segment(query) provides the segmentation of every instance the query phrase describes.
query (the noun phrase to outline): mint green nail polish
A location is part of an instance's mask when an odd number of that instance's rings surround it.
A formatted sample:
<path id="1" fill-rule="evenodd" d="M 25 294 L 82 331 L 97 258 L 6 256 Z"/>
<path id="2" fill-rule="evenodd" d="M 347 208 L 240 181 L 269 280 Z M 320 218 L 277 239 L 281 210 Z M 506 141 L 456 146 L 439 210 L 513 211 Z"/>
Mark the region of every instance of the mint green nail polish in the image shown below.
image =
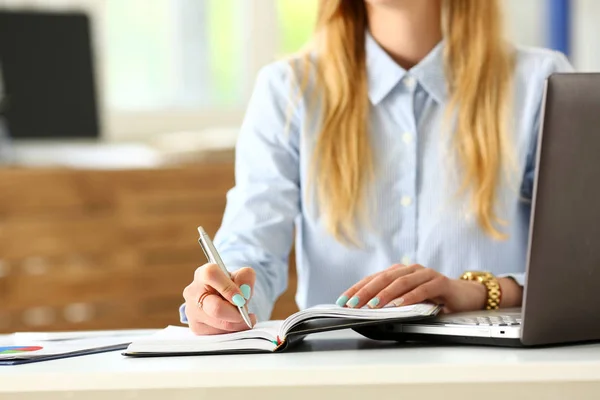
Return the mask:
<path id="1" fill-rule="evenodd" d="M 240 289 L 242 293 L 244 298 L 247 300 L 251 299 L 250 298 L 251 293 L 251 289 L 249 285 L 245 284 L 244 284 L 240 286 Z"/>
<path id="2" fill-rule="evenodd" d="M 377 297 L 373 297 L 368 303 L 368 306 L 374 308 L 372 307 L 376 307 L 380 302 L 380 301 Z"/>
<path id="3" fill-rule="evenodd" d="M 359 298 L 357 296 L 353 296 L 346 304 L 348 306 L 352 308 L 357 306 L 359 302 Z"/>
<path id="4" fill-rule="evenodd" d="M 348 301 L 348 297 L 344 295 L 342 295 L 337 299 L 336 304 L 341 307 L 343 307 Z"/>
<path id="5" fill-rule="evenodd" d="M 235 294 L 232 299 L 233 302 L 236 306 L 241 307 L 245 305 L 246 301 L 240 294 Z"/>

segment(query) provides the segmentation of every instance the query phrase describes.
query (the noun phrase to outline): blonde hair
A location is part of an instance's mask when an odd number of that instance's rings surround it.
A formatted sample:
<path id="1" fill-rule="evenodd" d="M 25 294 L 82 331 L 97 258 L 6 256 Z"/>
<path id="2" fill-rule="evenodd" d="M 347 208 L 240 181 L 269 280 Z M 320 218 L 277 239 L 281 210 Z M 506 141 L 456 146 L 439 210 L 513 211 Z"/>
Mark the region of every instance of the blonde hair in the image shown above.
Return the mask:
<path id="1" fill-rule="evenodd" d="M 450 97 L 446 115 L 455 121 L 454 141 L 462 175 L 461 191 L 469 190 L 471 194 L 470 206 L 483 230 L 494 238 L 504 237 L 495 225 L 504 223 L 495 213 L 495 203 L 503 165 L 512 154 L 507 131 L 513 67 L 512 52 L 503 39 L 499 5 L 497 0 L 442 0 L 442 27 L 445 40 L 444 61 Z M 318 203 L 323 212 L 327 229 L 340 241 L 356 243 L 356 217 L 364 217 L 366 185 L 373 180 L 373 155 L 368 132 L 368 112 L 369 108 L 365 46 L 365 32 L 367 28 L 367 13 L 364 1 L 348 0 L 320 0 L 314 44 L 318 54 L 313 63 L 317 88 L 319 88 L 320 124 L 310 176 L 316 187 Z M 302 55 L 305 67 L 302 85 L 306 86 L 310 53 L 306 52 Z"/>

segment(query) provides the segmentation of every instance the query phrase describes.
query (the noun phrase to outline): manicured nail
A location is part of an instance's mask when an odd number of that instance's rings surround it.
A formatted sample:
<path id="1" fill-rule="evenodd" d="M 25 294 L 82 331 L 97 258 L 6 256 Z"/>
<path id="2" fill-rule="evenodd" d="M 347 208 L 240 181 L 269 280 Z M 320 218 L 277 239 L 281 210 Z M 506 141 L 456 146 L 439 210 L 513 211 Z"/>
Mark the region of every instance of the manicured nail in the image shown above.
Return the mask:
<path id="1" fill-rule="evenodd" d="M 245 284 L 244 284 L 240 286 L 240 289 L 242 293 L 244 298 L 247 300 L 251 299 L 250 298 L 251 293 L 251 289 L 249 285 Z"/>
<path id="2" fill-rule="evenodd" d="M 402 298 L 396 298 L 385 305 L 384 308 L 397 307 L 401 306 L 404 302 L 404 299 Z"/>
<path id="3" fill-rule="evenodd" d="M 345 304 L 349 307 L 353 308 L 357 306 L 359 302 L 359 298 L 356 296 L 354 296 Z"/>
<path id="4" fill-rule="evenodd" d="M 342 295 L 337 299 L 336 304 L 341 307 L 342 307 L 346 304 L 348 300 L 348 296 Z"/>
<path id="5" fill-rule="evenodd" d="M 401 306 L 404 302 L 404 299 L 402 298 L 398 298 L 400 299 L 395 299 L 392 303 L 397 307 Z"/>
<path id="6" fill-rule="evenodd" d="M 237 306 L 240 307 L 244 306 L 246 304 L 246 300 L 239 294 L 235 294 L 232 298 L 233 303 Z"/>
<path id="7" fill-rule="evenodd" d="M 380 302 L 380 301 L 377 297 L 373 297 L 368 303 L 368 306 L 372 308 L 376 307 Z"/>

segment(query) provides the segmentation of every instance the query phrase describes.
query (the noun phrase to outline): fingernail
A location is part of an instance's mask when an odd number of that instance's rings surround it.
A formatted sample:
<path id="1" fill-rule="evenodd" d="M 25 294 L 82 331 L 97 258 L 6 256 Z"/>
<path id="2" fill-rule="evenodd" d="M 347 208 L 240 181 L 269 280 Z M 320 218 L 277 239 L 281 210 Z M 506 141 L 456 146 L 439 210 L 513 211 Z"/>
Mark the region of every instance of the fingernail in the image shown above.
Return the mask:
<path id="1" fill-rule="evenodd" d="M 235 294 L 232 298 L 232 300 L 235 305 L 239 307 L 241 307 L 245 305 L 246 301 L 243 296 L 239 294 Z"/>
<path id="2" fill-rule="evenodd" d="M 348 296 L 342 295 L 337 299 L 336 304 L 341 307 L 342 307 L 346 304 L 348 300 Z"/>
<path id="3" fill-rule="evenodd" d="M 404 302 L 404 299 L 402 298 L 400 298 L 395 300 L 394 299 L 393 304 L 397 307 L 401 306 Z"/>
<path id="4" fill-rule="evenodd" d="M 251 293 L 251 289 L 249 285 L 245 284 L 244 284 L 240 286 L 240 289 L 242 293 L 244 298 L 247 300 L 251 299 L 250 298 Z"/>
<path id="5" fill-rule="evenodd" d="M 348 306 L 352 308 L 357 306 L 359 302 L 359 298 L 357 296 L 353 296 L 346 304 Z"/>
<path id="6" fill-rule="evenodd" d="M 368 303 L 368 306 L 372 308 L 376 307 L 380 302 L 380 301 L 377 297 L 373 297 Z"/>

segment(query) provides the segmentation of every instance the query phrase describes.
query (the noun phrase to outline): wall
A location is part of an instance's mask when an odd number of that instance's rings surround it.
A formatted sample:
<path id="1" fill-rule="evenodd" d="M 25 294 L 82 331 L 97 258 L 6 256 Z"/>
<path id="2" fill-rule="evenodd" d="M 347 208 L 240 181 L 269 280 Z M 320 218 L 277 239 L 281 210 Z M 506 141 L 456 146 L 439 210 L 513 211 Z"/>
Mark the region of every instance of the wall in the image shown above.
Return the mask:
<path id="1" fill-rule="evenodd" d="M 572 15 L 573 21 L 571 61 L 577 71 L 600 71 L 600 26 L 597 21 L 600 16 L 600 0 L 572 0 Z M 538 46 L 549 46 L 546 40 L 548 27 L 546 20 L 546 6 L 548 2 L 544 0 L 502 0 L 505 5 L 505 19 L 510 38 L 519 44 Z"/>
<path id="2" fill-rule="evenodd" d="M 600 71 L 600 25 L 597 23 L 600 16 L 600 2 L 597 0 L 578 0 L 574 2 L 574 18 L 577 22 L 574 27 L 574 50 L 573 59 L 577 69 L 583 71 Z"/>

